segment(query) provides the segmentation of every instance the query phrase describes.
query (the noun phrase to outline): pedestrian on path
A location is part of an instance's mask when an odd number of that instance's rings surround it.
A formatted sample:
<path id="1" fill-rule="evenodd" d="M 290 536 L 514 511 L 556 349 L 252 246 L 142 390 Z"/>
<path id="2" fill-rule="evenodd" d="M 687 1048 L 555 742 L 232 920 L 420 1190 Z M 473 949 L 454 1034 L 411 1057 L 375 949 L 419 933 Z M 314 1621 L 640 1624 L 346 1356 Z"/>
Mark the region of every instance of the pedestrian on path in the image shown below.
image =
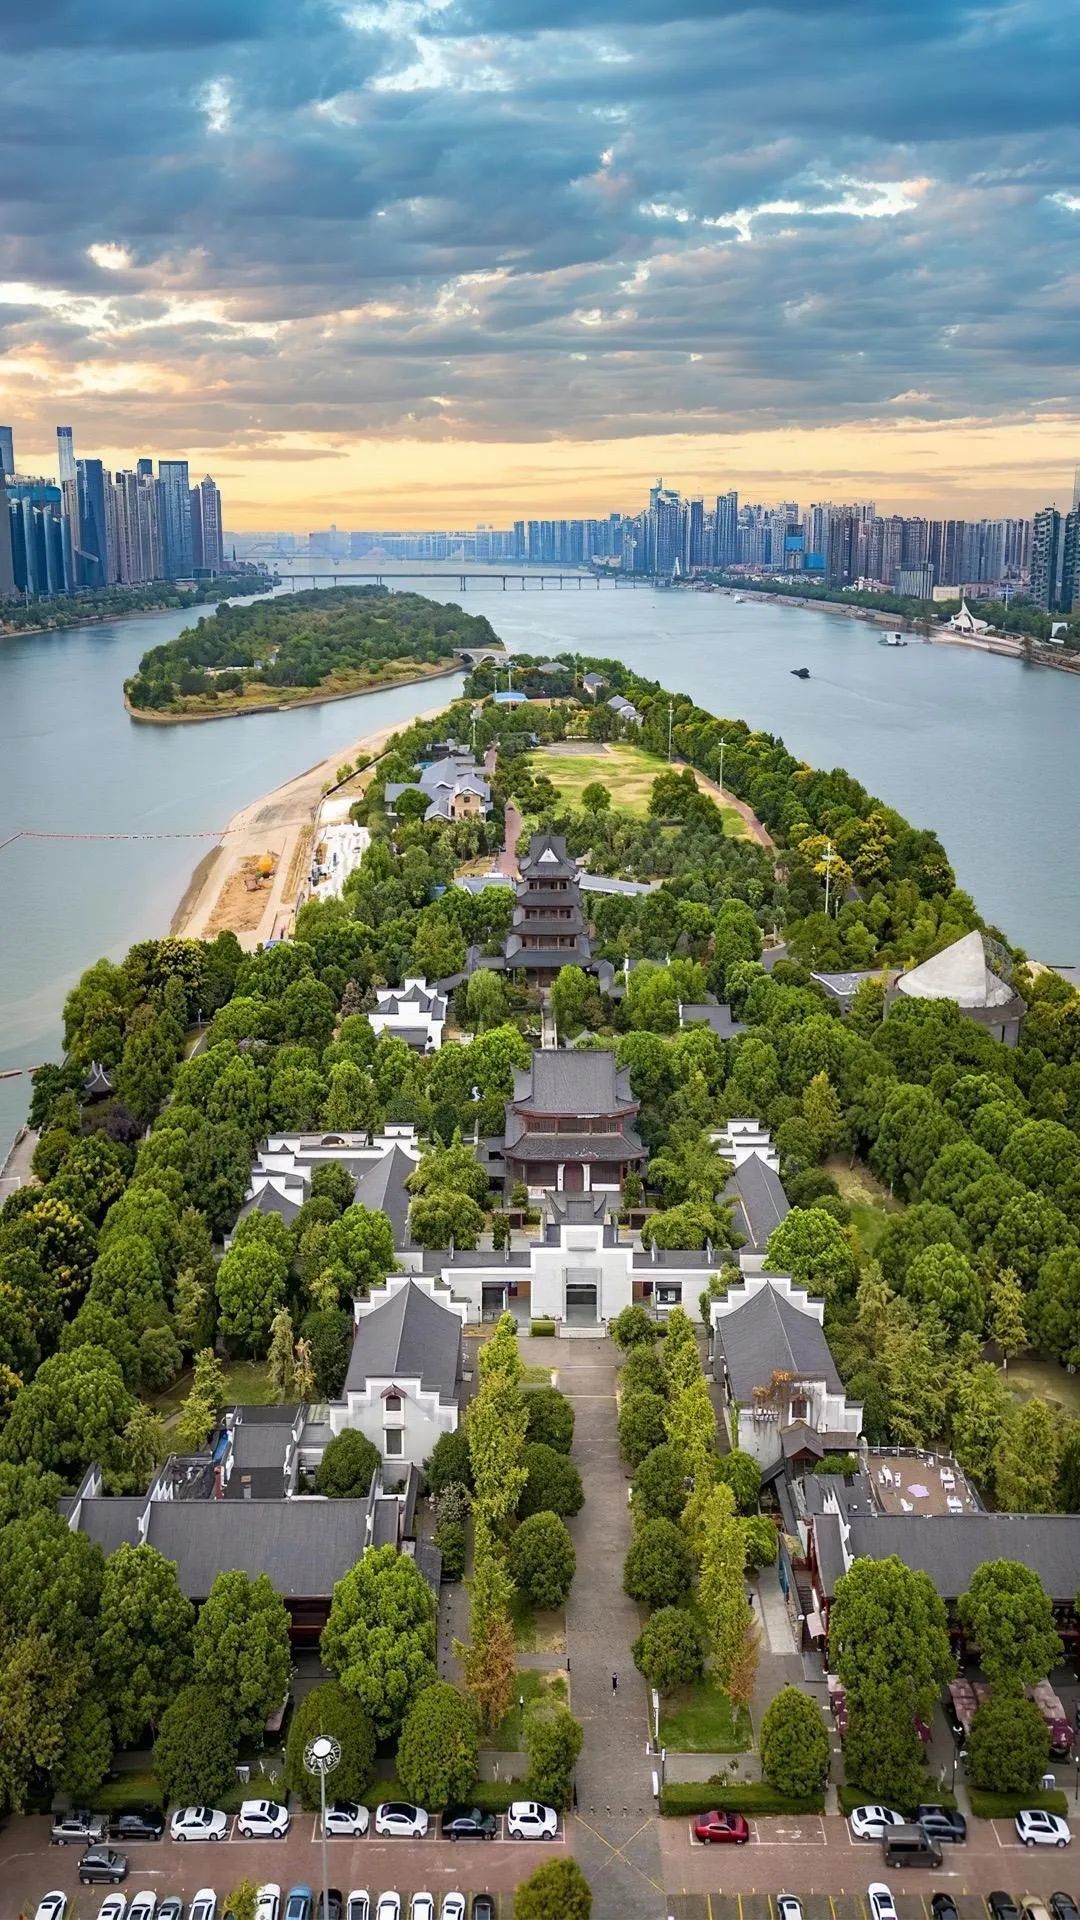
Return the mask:
<path id="1" fill-rule="evenodd" d="M 613 1695 L 618 1691 L 618 1674 L 613 1672 L 612 1677 L 612 1691 Z"/>

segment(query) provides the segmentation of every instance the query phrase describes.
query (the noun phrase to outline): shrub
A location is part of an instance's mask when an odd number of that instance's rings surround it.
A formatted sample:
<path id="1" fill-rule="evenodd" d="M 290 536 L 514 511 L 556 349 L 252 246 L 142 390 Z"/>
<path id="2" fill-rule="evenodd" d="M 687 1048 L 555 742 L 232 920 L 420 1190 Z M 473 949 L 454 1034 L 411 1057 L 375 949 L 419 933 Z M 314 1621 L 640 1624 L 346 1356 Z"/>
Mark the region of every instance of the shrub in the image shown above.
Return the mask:
<path id="1" fill-rule="evenodd" d="M 439 1681 L 418 1694 L 403 1723 L 396 1756 L 397 1776 L 410 1799 L 425 1807 L 441 1807 L 452 1801 L 462 1801 L 470 1793 L 477 1774 L 478 1738 L 477 1724 L 471 1703 L 448 1682 Z"/>
<path id="2" fill-rule="evenodd" d="M 571 1404 L 564 1394 L 551 1386 L 538 1388 L 526 1395 L 527 1439 L 532 1442 L 544 1444 L 563 1454 L 570 1454 L 574 1430 L 574 1414 Z"/>
<path id="3" fill-rule="evenodd" d="M 548 1609 L 560 1608 L 569 1593 L 576 1567 L 575 1550 L 565 1524 L 555 1513 L 540 1511 L 524 1519 L 511 1537 L 508 1552 L 508 1570 L 515 1584 L 533 1605 Z"/>
<path id="4" fill-rule="evenodd" d="M 522 1459 L 528 1478 L 518 1506 L 518 1516 L 523 1519 L 537 1512 L 551 1512 L 567 1518 L 580 1511 L 584 1498 L 581 1477 L 573 1463 L 550 1447 L 540 1443 L 530 1443 L 523 1448 Z"/>
<path id="5" fill-rule="evenodd" d="M 651 1346 L 657 1337 L 656 1324 L 643 1306 L 636 1304 L 625 1307 L 609 1324 L 609 1333 L 617 1346 L 625 1351 L 637 1346 Z"/>
<path id="6" fill-rule="evenodd" d="M 761 1484 L 761 1469 L 753 1456 L 736 1447 L 729 1452 L 719 1457 L 715 1463 L 715 1475 L 731 1487 L 740 1513 L 751 1514 L 756 1510 Z"/>
<path id="7" fill-rule="evenodd" d="M 531 1320 L 529 1331 L 531 1337 L 554 1337 L 556 1330 L 556 1324 L 554 1319 L 542 1319 Z"/>
<path id="8" fill-rule="evenodd" d="M 1022 1695 L 997 1690 L 979 1706 L 974 1717 L 968 1742 L 968 1769 L 973 1784 L 982 1789 L 1000 1793 L 1028 1793 L 1037 1787 L 1047 1763 L 1049 1751 L 1049 1732 L 1038 1708 Z"/>
<path id="9" fill-rule="evenodd" d="M 311 1809 L 319 1806 L 319 1782 L 304 1768 L 304 1750 L 309 1741 L 318 1734 L 327 1734 L 339 1742 L 342 1757 L 333 1779 L 333 1794 L 343 1799 L 360 1800 L 374 1775 L 376 1743 L 372 1721 L 359 1702 L 335 1681 L 327 1681 L 315 1687 L 298 1702 L 291 1719 L 286 1754 L 285 1781 L 290 1790 L 299 1793 L 303 1807 Z"/>
<path id="10" fill-rule="evenodd" d="M 778 1792 L 765 1781 L 725 1780 L 721 1778 L 705 1782 L 666 1782 L 660 1797 L 661 1815 L 684 1817 L 711 1810 L 719 1803 L 729 1810 L 758 1815 L 823 1812 L 824 1800 L 822 1793 L 807 1799 L 794 1799 Z"/>
<path id="11" fill-rule="evenodd" d="M 638 1524 L 624 1563 L 624 1588 L 631 1598 L 654 1608 L 678 1606 L 689 1593 L 695 1569 L 694 1557 L 688 1541 L 679 1527 L 669 1520 L 655 1519 Z"/>
<path id="12" fill-rule="evenodd" d="M 529 1760 L 527 1791 L 530 1797 L 561 1810 L 567 1808 L 571 1798 L 574 1767 L 582 1744 L 584 1731 L 567 1706 L 547 1698 L 538 1702 L 529 1709 L 525 1720 L 524 1741 Z"/>
<path id="13" fill-rule="evenodd" d="M 583 1872 L 574 1859 L 565 1859 L 546 1863 L 538 1868 L 518 1887 L 514 1900 L 514 1920 L 589 1920 L 592 1906 L 591 1890 Z"/>
<path id="14" fill-rule="evenodd" d="M 234 1718 L 216 1690 L 195 1684 L 182 1688 L 163 1714 L 154 1748 L 154 1768 L 160 1780 L 166 1802 L 213 1805 L 233 1780 L 239 1740 Z"/>
<path id="15" fill-rule="evenodd" d="M 434 1543 L 442 1557 L 442 1577 L 449 1581 L 460 1581 L 464 1576 L 467 1552 L 467 1537 L 464 1523 L 450 1519 L 439 1521 L 434 1534 Z"/>
<path id="16" fill-rule="evenodd" d="M 618 1382 L 622 1396 L 627 1397 L 632 1393 L 641 1391 L 664 1395 L 667 1389 L 666 1377 L 661 1357 L 658 1351 L 651 1345 L 634 1347 L 628 1353 L 619 1373 Z"/>
<path id="17" fill-rule="evenodd" d="M 650 1686 L 662 1694 L 700 1679 L 704 1668 L 704 1654 L 700 1632 L 693 1614 L 688 1609 L 666 1605 L 652 1614 L 632 1648 L 634 1662 Z"/>
<path id="18" fill-rule="evenodd" d="M 830 1737 L 817 1704 L 797 1687 L 788 1685 L 771 1700 L 762 1720 L 759 1737 L 762 1772 L 769 1784 L 780 1793 L 795 1797 L 810 1797 L 821 1792 L 828 1774 L 830 1758 Z"/>
<path id="19" fill-rule="evenodd" d="M 665 1415 L 666 1403 L 658 1394 L 638 1391 L 629 1395 L 623 1400 L 618 1417 L 618 1434 L 621 1451 L 634 1467 L 639 1465 L 650 1452 L 664 1442 L 666 1435 Z"/>
<path id="20" fill-rule="evenodd" d="M 746 1548 L 746 1565 L 748 1570 L 756 1570 L 763 1566 L 775 1564 L 778 1554 L 778 1533 L 773 1521 L 765 1514 L 752 1514 L 744 1520 L 743 1531 Z"/>
<path id="21" fill-rule="evenodd" d="M 424 1474 L 429 1492 L 437 1497 L 451 1484 L 463 1485 L 472 1492 L 473 1484 L 467 1435 L 462 1427 L 452 1432 L 441 1435 L 424 1465 Z"/>
<path id="22" fill-rule="evenodd" d="M 381 1462 L 380 1452 L 360 1430 L 346 1429 L 334 1437 L 327 1446 L 318 1467 L 316 1486 L 319 1494 L 337 1498 L 358 1498 L 368 1494 L 373 1475 Z"/>
<path id="23" fill-rule="evenodd" d="M 666 1443 L 652 1449 L 638 1466 L 632 1484 L 635 1511 L 644 1519 L 662 1518 L 677 1520 L 683 1511 L 689 1492 L 683 1459 L 679 1450 L 670 1444 Z"/>

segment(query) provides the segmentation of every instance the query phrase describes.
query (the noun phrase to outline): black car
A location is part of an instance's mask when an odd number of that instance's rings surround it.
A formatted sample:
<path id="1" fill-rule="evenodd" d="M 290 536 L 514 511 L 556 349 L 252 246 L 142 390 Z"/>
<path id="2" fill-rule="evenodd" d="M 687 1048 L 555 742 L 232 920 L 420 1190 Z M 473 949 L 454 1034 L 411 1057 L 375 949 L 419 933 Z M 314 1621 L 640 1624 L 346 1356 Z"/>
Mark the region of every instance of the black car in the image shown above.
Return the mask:
<path id="1" fill-rule="evenodd" d="M 341 1891 L 335 1888 L 328 1888 L 327 1893 L 328 1905 L 324 1905 L 323 1893 L 319 1894 L 316 1911 L 316 1920 L 342 1920 L 343 1910 L 343 1897 Z"/>
<path id="2" fill-rule="evenodd" d="M 1018 1908 L 1010 1895 L 1003 1891 L 997 1890 L 990 1893 L 987 1897 L 987 1905 L 994 1920 L 1019 1920 Z"/>
<path id="3" fill-rule="evenodd" d="M 1080 1912 L 1074 1899 L 1065 1892 L 1057 1891 L 1050 1895 L 1047 1903 L 1054 1920 L 1080 1920 Z"/>
<path id="4" fill-rule="evenodd" d="M 473 1896 L 472 1909 L 472 1920 L 495 1920 L 495 1904 L 491 1895 L 487 1893 L 479 1893 Z"/>
<path id="5" fill-rule="evenodd" d="M 79 1860 L 79 1879 L 82 1884 L 105 1883 L 118 1884 L 128 1876 L 129 1866 L 128 1856 L 107 1846 L 99 1845 L 87 1849 Z"/>
<path id="6" fill-rule="evenodd" d="M 446 1810 L 442 1818 L 442 1835 L 450 1840 L 471 1839 L 495 1840 L 498 1829 L 497 1816 L 474 1807 L 454 1807 Z"/>
<path id="7" fill-rule="evenodd" d="M 915 1821 L 929 1835 L 943 1842 L 963 1843 L 967 1836 L 966 1818 L 954 1809 L 932 1804 L 922 1804 L 915 1809 Z"/>
<path id="8" fill-rule="evenodd" d="M 959 1920 L 958 1910 L 952 1895 L 940 1891 L 932 1896 L 931 1905 L 934 1920 Z"/>
<path id="9" fill-rule="evenodd" d="M 156 1841 L 162 1838 L 165 1824 L 164 1816 L 158 1809 L 138 1809 L 118 1813 L 109 1819 L 108 1836 L 110 1840 L 137 1841 Z"/>

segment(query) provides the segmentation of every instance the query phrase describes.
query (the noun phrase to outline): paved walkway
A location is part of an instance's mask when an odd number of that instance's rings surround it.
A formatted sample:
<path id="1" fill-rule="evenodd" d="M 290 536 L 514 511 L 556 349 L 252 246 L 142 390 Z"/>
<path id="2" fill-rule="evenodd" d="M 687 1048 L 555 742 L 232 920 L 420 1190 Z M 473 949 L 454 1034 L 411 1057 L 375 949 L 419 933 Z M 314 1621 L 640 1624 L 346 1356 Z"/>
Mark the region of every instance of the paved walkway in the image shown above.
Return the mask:
<path id="1" fill-rule="evenodd" d="M 641 1627 L 637 1607 L 622 1591 L 622 1565 L 631 1535 L 626 1473 L 618 1451 L 615 1397 L 616 1352 L 608 1338 L 553 1341 L 536 1358 L 559 1366 L 559 1387 L 573 1403 L 576 1418 L 574 1454 L 586 1487 L 586 1506 L 570 1525 L 577 1553 L 577 1571 L 566 1614 L 572 1706 L 586 1733 L 577 1771 L 578 1817 L 575 1823 L 575 1851 L 594 1891 L 594 1920 L 653 1920 L 664 1908 L 655 1805 L 652 1793 L 653 1758 L 647 1751 L 648 1700 L 645 1686 L 632 1661 L 630 1648 Z M 618 1692 L 612 1690 L 612 1673 L 618 1673 Z"/>
<path id="2" fill-rule="evenodd" d="M 522 824 L 522 817 L 512 801 L 507 801 L 504 814 L 504 839 L 503 846 L 493 864 L 493 871 L 507 876 L 514 880 L 518 879 L 518 867 L 516 851 Z"/>

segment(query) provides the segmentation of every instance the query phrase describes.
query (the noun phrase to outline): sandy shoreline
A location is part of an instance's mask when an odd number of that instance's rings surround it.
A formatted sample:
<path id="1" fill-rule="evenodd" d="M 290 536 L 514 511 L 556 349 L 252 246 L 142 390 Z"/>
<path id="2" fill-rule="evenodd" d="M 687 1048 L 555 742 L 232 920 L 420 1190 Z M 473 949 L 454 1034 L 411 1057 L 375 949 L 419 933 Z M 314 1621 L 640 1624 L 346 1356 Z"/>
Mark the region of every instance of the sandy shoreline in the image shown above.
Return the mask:
<path id="1" fill-rule="evenodd" d="M 418 672 L 336 692 L 314 692 L 289 700 L 273 700 L 222 708 L 218 711 L 194 712 L 157 712 L 133 707 L 125 691 L 122 703 L 130 718 L 137 723 L 161 726 L 207 723 L 258 714 L 285 712 L 304 707 L 354 699 L 368 694 L 452 676 L 462 670 L 459 662 L 446 666 L 441 665 L 429 672 Z"/>
<path id="2" fill-rule="evenodd" d="M 269 853 L 275 860 L 272 883 L 259 891 L 257 904 L 261 907 L 256 922 L 237 933 L 247 951 L 289 930 L 305 865 L 297 858 L 305 836 L 311 836 L 324 792 L 336 783 L 337 770 L 343 761 L 368 760 L 378 755 L 392 736 L 418 720 L 430 720 L 446 710 L 445 702 L 366 734 L 239 810 L 224 829 L 222 841 L 199 861 L 171 920 L 171 936 L 204 939 L 220 929 L 214 922 L 227 890 L 243 889 L 244 864 Z"/>

